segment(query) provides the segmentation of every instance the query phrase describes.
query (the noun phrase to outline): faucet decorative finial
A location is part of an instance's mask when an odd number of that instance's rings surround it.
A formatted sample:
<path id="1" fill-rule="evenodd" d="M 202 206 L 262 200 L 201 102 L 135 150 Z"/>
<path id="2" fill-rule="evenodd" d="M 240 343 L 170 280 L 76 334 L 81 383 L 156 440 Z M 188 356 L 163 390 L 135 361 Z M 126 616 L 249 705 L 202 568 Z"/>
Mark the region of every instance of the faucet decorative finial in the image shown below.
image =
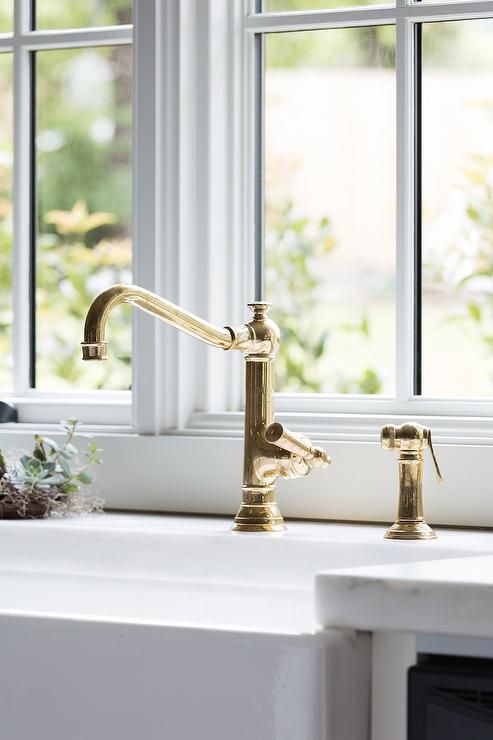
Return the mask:
<path id="1" fill-rule="evenodd" d="M 233 531 L 275 532 L 285 530 L 283 518 L 277 505 L 275 483 L 278 477 L 294 478 L 306 475 L 315 467 L 327 467 L 331 460 L 323 448 L 313 446 L 308 438 L 292 433 L 273 419 L 273 366 L 280 342 L 279 328 L 267 315 L 271 304 L 264 302 L 248 303 L 253 315 L 251 321 L 237 328 L 227 327 L 219 328 L 157 295 L 137 286 L 127 285 L 115 285 L 104 291 L 95 298 L 87 313 L 82 346 L 83 360 L 105 360 L 107 355 L 105 336 L 106 321 L 111 310 L 122 303 L 129 303 L 159 318 L 202 341 L 224 350 L 235 349 L 243 352 L 246 360 L 243 489 L 241 505 L 232 527 Z"/>

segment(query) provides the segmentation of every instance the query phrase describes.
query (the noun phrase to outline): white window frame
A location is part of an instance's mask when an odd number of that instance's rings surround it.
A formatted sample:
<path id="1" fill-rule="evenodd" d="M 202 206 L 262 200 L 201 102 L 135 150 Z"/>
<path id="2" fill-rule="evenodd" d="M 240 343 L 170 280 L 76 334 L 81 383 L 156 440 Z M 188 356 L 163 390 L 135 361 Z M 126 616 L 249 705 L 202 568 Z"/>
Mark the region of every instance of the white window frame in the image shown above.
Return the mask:
<path id="1" fill-rule="evenodd" d="M 492 0 L 419 4 L 398 0 L 397 7 L 375 6 L 356 9 L 256 15 L 253 0 L 135 0 L 133 28 L 29 32 L 29 0 L 16 0 L 15 35 L 0 35 L 0 48 L 17 51 L 13 84 L 16 91 L 15 185 L 15 353 L 25 367 L 28 330 L 25 276 L 28 262 L 25 210 L 30 185 L 26 152 L 28 109 L 28 51 L 36 48 L 134 42 L 134 281 L 221 325 L 243 323 L 255 287 L 255 200 L 256 100 L 255 33 L 395 23 L 397 29 L 398 135 L 397 292 L 397 399 L 367 396 L 277 395 L 278 416 L 296 431 L 306 431 L 327 447 L 335 462 L 330 470 L 279 486 L 281 508 L 287 516 L 375 521 L 392 520 L 396 506 L 395 462 L 379 448 L 378 435 L 381 425 L 413 419 L 432 427 L 445 476 L 446 491 L 427 495 L 428 517 L 436 523 L 492 527 L 490 458 L 493 444 L 493 401 L 431 400 L 412 396 L 412 312 L 408 298 L 413 288 L 412 234 L 413 142 L 412 36 L 414 23 L 425 20 L 493 17 Z M 105 452 L 106 463 L 100 471 L 101 488 L 111 508 L 231 514 L 237 509 L 241 487 L 243 370 L 240 356 L 209 348 L 151 318 L 134 311 L 132 404 L 129 394 L 72 394 L 62 397 L 28 390 L 27 375 L 18 377 L 12 398 L 19 409 L 20 423 L 0 427 L 0 447 L 27 446 L 34 430 L 49 428 L 58 418 L 71 414 L 87 421 Z"/>
<path id="2" fill-rule="evenodd" d="M 31 0 L 15 0 L 13 34 L 0 34 L 0 52 L 13 53 L 14 140 L 13 207 L 13 344 L 12 349 L 14 368 L 12 393 L 2 393 L 2 399 L 14 403 L 18 410 L 19 420 L 43 423 L 56 420 L 70 413 L 77 413 L 81 418 L 93 421 L 108 418 L 114 423 L 128 423 L 130 416 L 130 393 L 105 392 L 100 395 L 97 406 L 89 411 L 92 393 L 58 394 L 38 391 L 30 388 L 29 370 L 30 336 L 30 305 L 29 288 L 31 224 L 31 185 L 32 169 L 30 165 L 31 121 L 31 86 L 30 56 L 31 52 L 54 49 L 132 44 L 132 26 L 69 30 L 31 31 Z"/>

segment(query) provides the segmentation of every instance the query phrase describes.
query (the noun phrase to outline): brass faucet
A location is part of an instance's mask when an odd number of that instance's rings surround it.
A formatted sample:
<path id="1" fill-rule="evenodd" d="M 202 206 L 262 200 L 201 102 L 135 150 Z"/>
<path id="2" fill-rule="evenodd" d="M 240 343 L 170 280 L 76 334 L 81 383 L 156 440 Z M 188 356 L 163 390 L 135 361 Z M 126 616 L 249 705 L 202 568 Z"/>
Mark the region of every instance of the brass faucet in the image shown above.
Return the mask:
<path id="1" fill-rule="evenodd" d="M 273 419 L 273 365 L 280 343 L 279 327 L 266 316 L 271 304 L 262 302 L 248 304 L 253 314 L 251 321 L 237 328 L 227 327 L 219 328 L 157 295 L 137 286 L 119 284 L 111 287 L 99 294 L 92 303 L 86 316 L 82 354 L 83 360 L 105 360 L 107 356 L 107 343 L 105 339 L 105 325 L 110 312 L 121 303 L 132 304 L 206 343 L 225 350 L 235 349 L 244 352 L 246 363 L 246 384 L 244 430 L 244 464 L 242 502 L 233 526 L 233 531 L 268 532 L 283 531 L 285 527 L 276 499 L 275 481 L 278 477 L 294 478 L 306 475 L 315 467 L 326 467 L 331 461 L 324 449 L 313 446 L 308 438 L 294 434 Z"/>
<path id="2" fill-rule="evenodd" d="M 429 446 L 438 480 L 443 480 L 433 448 L 431 430 L 414 423 L 406 423 L 397 427 L 391 425 L 383 427 L 381 434 L 381 445 L 384 449 L 400 451 L 399 458 L 399 503 L 397 520 L 384 536 L 388 539 L 402 539 L 406 540 L 415 539 L 423 540 L 434 539 L 437 535 L 424 519 L 423 513 L 422 486 L 423 450 Z"/>

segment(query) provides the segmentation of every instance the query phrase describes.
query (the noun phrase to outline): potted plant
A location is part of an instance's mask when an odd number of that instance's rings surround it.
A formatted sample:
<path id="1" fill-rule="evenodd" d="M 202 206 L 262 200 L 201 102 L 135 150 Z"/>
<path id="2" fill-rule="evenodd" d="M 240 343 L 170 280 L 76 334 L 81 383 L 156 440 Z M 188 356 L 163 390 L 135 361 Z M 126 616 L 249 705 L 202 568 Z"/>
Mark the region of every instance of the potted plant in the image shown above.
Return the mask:
<path id="1" fill-rule="evenodd" d="M 94 442 L 89 441 L 85 451 L 80 452 L 73 443 L 80 423 L 75 419 L 60 422 L 66 433 L 65 439 L 60 443 L 38 434 L 34 436 L 34 447 L 31 454 L 22 453 L 8 463 L 0 450 L 0 519 L 44 518 L 53 515 L 63 515 L 102 511 L 103 501 L 92 493 L 94 482 L 91 470 L 95 465 L 103 463 L 100 455 L 101 451 Z"/>

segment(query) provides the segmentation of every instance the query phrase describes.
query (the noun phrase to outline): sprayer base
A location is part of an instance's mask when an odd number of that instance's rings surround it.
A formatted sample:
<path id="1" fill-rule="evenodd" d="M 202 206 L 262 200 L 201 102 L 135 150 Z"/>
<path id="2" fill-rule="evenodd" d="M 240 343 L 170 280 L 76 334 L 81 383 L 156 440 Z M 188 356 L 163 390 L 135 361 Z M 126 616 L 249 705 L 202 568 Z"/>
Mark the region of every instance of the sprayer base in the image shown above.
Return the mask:
<path id="1" fill-rule="evenodd" d="M 404 540 L 429 540 L 437 538 L 435 531 L 424 520 L 416 521 L 402 521 L 398 520 L 394 524 L 384 535 L 385 539 Z"/>

